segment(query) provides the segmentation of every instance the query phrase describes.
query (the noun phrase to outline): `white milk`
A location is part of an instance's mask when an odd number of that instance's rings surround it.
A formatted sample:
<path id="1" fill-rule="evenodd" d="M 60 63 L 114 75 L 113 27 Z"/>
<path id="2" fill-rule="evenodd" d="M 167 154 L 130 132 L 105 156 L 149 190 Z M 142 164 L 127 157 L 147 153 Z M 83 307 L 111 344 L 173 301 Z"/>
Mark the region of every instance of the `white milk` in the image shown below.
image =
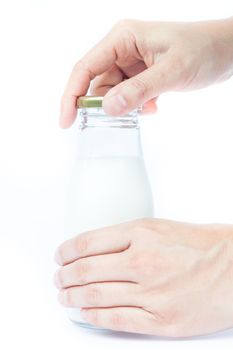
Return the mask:
<path id="1" fill-rule="evenodd" d="M 126 157 L 107 157 L 81 158 L 77 159 L 71 175 L 70 181 L 67 194 L 65 216 L 65 225 L 66 239 L 70 238 L 82 232 L 127 221 L 145 217 L 153 217 L 153 199 L 143 159 L 142 157 L 124 156 Z M 70 319 L 83 324 L 79 313 L 79 309 L 75 308 L 68 308 L 68 314 Z"/>

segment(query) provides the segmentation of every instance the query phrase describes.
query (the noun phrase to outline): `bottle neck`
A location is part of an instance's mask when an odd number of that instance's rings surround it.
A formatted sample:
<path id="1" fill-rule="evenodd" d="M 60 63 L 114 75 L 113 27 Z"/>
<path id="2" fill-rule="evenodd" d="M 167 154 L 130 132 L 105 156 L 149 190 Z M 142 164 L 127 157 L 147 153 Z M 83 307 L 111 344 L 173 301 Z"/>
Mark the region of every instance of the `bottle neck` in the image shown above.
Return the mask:
<path id="1" fill-rule="evenodd" d="M 138 111 L 134 110 L 128 114 L 124 116 L 116 117 L 118 116 L 112 116 L 106 115 L 103 109 L 103 108 L 98 107 L 96 108 L 82 108 L 79 113 L 80 117 L 80 127 L 81 129 L 85 129 L 87 127 L 103 127 L 130 128 L 138 128 Z"/>
<path id="2" fill-rule="evenodd" d="M 138 123 L 138 113 L 136 110 L 123 117 L 109 116 L 105 114 L 102 108 L 84 108 L 79 111 L 79 121 L 80 119 L 77 152 L 77 156 L 82 158 L 87 157 L 141 157 L 142 155 L 140 135 L 140 131 Z"/>

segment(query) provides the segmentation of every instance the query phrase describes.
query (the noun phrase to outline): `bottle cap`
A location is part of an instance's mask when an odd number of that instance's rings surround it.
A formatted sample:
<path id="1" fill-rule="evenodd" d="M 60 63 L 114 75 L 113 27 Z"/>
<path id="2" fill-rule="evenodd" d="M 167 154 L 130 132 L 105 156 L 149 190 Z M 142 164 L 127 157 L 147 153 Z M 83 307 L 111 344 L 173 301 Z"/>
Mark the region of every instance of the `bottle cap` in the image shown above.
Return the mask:
<path id="1" fill-rule="evenodd" d="M 95 108 L 102 107 L 103 96 L 80 96 L 77 100 L 77 108 Z"/>

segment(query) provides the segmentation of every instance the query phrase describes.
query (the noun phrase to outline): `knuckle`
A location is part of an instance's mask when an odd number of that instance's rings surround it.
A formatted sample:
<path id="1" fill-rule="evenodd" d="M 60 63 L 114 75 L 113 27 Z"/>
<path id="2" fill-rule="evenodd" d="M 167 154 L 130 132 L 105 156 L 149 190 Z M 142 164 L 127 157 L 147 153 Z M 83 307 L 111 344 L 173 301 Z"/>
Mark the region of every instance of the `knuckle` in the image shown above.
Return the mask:
<path id="1" fill-rule="evenodd" d="M 123 314 L 118 311 L 112 311 L 110 315 L 110 321 L 109 319 L 110 327 L 113 327 L 115 329 L 121 329 L 125 328 L 125 319 L 123 315 Z"/>
<path id="2" fill-rule="evenodd" d="M 99 322 L 98 310 L 94 309 L 90 309 L 89 311 L 88 309 L 88 320 L 89 322 L 97 325 Z"/>
<path id="3" fill-rule="evenodd" d="M 150 300 L 155 300 L 155 296 L 154 291 L 151 290 L 151 294 L 148 295 L 148 302 L 147 309 L 152 311 L 153 317 L 152 323 L 154 323 L 155 327 L 159 327 L 161 329 L 164 336 L 173 337 L 178 337 L 183 336 L 188 333 L 188 332 L 192 327 L 193 322 L 192 318 L 188 323 L 185 317 L 181 307 L 178 306 L 179 304 L 177 300 L 174 300 L 174 297 L 166 295 L 164 298 L 165 293 L 161 298 L 158 294 L 157 301 L 157 305 L 153 310 L 151 308 L 152 302 L 151 304 Z"/>
<path id="4" fill-rule="evenodd" d="M 78 278 L 78 283 L 82 284 L 86 284 L 88 281 L 88 274 L 90 270 L 90 264 L 86 262 L 81 261 L 77 261 L 76 266 L 76 271 Z"/>
<path id="5" fill-rule="evenodd" d="M 86 253 L 89 249 L 90 243 L 90 237 L 89 237 L 85 235 L 81 236 L 78 236 L 76 239 L 75 245 L 76 247 L 77 254 L 82 255 Z"/>
<path id="6" fill-rule="evenodd" d="M 129 268 L 132 270 L 137 271 L 143 270 L 150 264 L 150 260 L 148 254 L 148 252 L 144 252 L 140 251 L 142 252 L 138 252 L 131 255 L 128 259 Z"/>
<path id="7" fill-rule="evenodd" d="M 158 306 L 158 313 L 162 319 L 160 320 L 162 328 L 166 329 L 167 335 L 171 337 L 184 337 L 189 336 L 190 331 L 195 324 L 196 320 L 198 322 L 195 314 L 195 319 L 191 316 L 187 316 L 187 310 L 185 311 L 184 307 L 180 303 L 179 299 L 174 298 L 171 296 L 162 301 L 163 306 Z"/>
<path id="8" fill-rule="evenodd" d="M 98 288 L 94 286 L 87 286 L 86 291 L 84 298 L 86 302 L 90 305 L 94 306 L 99 304 L 100 299 L 101 295 L 99 288 Z"/>
<path id="9" fill-rule="evenodd" d="M 134 241 L 138 240 L 137 241 L 141 242 L 141 239 L 145 239 L 146 235 L 148 237 L 152 234 L 154 237 L 154 224 L 153 220 L 155 219 L 146 217 L 144 218 L 137 219 L 133 221 L 131 226 L 129 229 L 130 235 Z"/>
<path id="10" fill-rule="evenodd" d="M 152 219 L 147 217 L 143 218 L 142 218 L 135 220 L 135 226 L 136 230 L 138 228 L 142 229 L 146 228 L 150 228 L 152 225 Z"/>
<path id="11" fill-rule="evenodd" d="M 131 265 L 137 269 L 139 268 L 143 268 L 144 270 L 145 266 L 152 264 L 151 263 L 151 258 L 149 253 L 147 252 L 142 251 L 134 255 L 131 259 Z"/>
<path id="12" fill-rule="evenodd" d="M 129 257 L 127 266 L 126 266 L 129 272 L 131 273 L 132 277 L 143 281 L 143 283 L 146 283 L 146 281 L 151 281 L 151 276 L 153 276 L 157 274 L 158 273 L 158 269 L 157 258 L 155 260 L 155 255 L 154 257 L 152 252 L 146 251 L 141 250 L 134 254 Z"/>
<path id="13" fill-rule="evenodd" d="M 88 61 L 83 58 L 81 59 L 75 63 L 73 67 L 72 74 L 77 75 L 75 74 L 81 71 L 86 71 L 90 78 L 90 80 L 94 79 L 95 75 L 89 67 L 88 65 Z"/>
<path id="14" fill-rule="evenodd" d="M 183 318 L 182 311 L 180 310 L 179 309 L 177 300 L 169 300 L 173 298 L 172 297 L 168 297 L 165 299 L 161 300 L 161 305 L 158 306 L 156 311 L 156 315 L 157 315 L 159 320 L 160 320 L 161 325 L 162 325 L 168 329 L 177 329 L 177 326 L 180 325 Z"/>
<path id="15" fill-rule="evenodd" d="M 75 73 L 81 69 L 83 68 L 83 62 L 84 61 L 80 60 L 76 62 L 73 66 L 72 72 Z"/>
<path id="16" fill-rule="evenodd" d="M 123 28 L 123 29 L 132 27 L 135 23 L 135 20 L 127 18 L 123 18 L 125 19 L 120 19 L 119 22 L 118 20 L 114 26 L 114 28 L 118 29 L 121 28 L 119 29 Z"/>

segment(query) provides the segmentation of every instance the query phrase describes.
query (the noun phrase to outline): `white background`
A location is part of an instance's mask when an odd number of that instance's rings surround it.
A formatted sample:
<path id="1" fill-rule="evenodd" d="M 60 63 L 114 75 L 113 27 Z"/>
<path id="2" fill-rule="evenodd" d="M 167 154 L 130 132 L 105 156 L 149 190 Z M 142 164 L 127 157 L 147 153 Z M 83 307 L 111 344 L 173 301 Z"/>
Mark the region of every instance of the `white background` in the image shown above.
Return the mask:
<path id="1" fill-rule="evenodd" d="M 208 0 L 118 1 L 71 1 L 35 0 L 31 1 L 0 1 L 0 202 L 0 331 L 0 348 L 5 349 L 48 349 L 103 348 L 126 348 L 132 345 L 136 350 L 143 346 L 147 349 L 192 349 L 198 345 L 200 349 L 208 347 L 230 349 L 233 345 L 233 330 L 187 340 L 175 340 L 124 333 L 103 334 L 78 328 L 66 318 L 64 310 L 56 300 L 56 291 L 53 285 L 53 274 L 57 267 L 52 260 L 56 247 L 63 241 L 63 199 L 66 180 L 74 154 L 77 123 L 69 130 L 60 130 L 58 124 L 60 97 L 74 63 L 104 35 L 118 19 L 133 18 L 148 20 L 168 20 L 183 21 L 222 18 L 233 15 L 233 0 L 222 0 L 218 2 Z M 167 93 L 159 99 L 159 112 L 155 115 L 142 117 L 140 121 L 143 146 L 156 204 L 155 216 L 194 222 L 218 222 L 233 223 L 233 161 L 232 157 L 233 143 L 233 79 L 197 92 L 181 93 Z"/>

